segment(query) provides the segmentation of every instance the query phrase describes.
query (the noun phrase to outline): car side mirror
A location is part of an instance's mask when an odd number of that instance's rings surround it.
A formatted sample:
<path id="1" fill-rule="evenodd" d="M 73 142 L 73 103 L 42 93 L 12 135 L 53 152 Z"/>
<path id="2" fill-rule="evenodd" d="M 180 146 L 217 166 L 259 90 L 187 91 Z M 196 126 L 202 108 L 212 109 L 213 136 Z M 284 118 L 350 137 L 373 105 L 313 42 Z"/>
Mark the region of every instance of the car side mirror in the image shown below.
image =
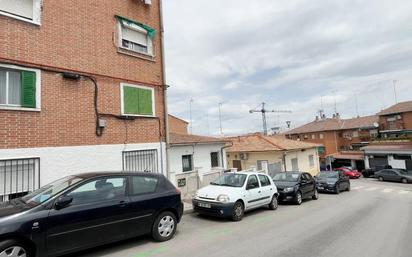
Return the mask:
<path id="1" fill-rule="evenodd" d="M 66 207 L 71 203 L 72 203 L 73 199 L 73 197 L 69 196 L 63 196 L 59 198 L 55 203 L 55 208 L 58 210 L 62 209 Z"/>

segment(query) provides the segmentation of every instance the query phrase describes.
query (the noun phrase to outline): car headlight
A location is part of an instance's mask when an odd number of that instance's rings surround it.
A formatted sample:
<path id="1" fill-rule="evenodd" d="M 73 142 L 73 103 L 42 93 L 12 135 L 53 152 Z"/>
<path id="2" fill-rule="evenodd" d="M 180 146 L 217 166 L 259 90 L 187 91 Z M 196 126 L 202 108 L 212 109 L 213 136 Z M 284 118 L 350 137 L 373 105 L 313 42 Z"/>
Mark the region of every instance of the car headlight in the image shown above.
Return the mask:
<path id="1" fill-rule="evenodd" d="M 293 192 L 294 191 L 294 187 L 288 187 L 284 189 L 284 192 Z"/>
<path id="2" fill-rule="evenodd" d="M 225 203 L 229 202 L 230 200 L 229 196 L 227 195 L 221 194 L 223 195 L 219 195 L 217 198 L 217 201 Z"/>

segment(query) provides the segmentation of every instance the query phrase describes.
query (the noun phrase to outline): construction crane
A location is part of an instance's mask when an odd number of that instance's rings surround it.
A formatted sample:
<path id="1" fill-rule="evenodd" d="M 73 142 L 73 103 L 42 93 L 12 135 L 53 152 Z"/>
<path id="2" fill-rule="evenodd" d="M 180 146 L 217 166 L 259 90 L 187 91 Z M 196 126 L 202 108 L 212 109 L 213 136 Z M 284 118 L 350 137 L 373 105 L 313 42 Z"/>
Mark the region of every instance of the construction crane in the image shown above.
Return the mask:
<path id="1" fill-rule="evenodd" d="M 269 110 L 265 109 L 265 107 L 266 103 L 262 102 L 261 107 L 261 109 L 258 109 L 250 110 L 249 113 L 258 113 L 258 112 L 262 113 L 263 129 L 264 135 L 267 135 L 268 130 L 267 129 L 267 124 L 266 113 L 292 113 L 292 111 L 288 110 Z"/>

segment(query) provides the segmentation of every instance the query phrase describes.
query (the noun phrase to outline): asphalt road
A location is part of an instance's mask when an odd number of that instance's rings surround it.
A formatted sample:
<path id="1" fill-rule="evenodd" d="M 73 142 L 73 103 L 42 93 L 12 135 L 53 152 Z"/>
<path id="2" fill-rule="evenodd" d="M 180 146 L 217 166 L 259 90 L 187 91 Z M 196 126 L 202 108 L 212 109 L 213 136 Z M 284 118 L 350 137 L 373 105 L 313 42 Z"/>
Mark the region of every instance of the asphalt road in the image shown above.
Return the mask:
<path id="1" fill-rule="evenodd" d="M 201 257 L 210 257 L 214 256 L 227 257 L 278 257 L 348 257 L 352 256 L 361 257 L 412 257 L 412 184 L 404 184 L 381 182 L 371 179 L 359 179 L 352 182 L 352 192 L 344 192 L 339 195 L 327 194 L 321 194 L 318 201 L 311 200 L 305 201 L 301 206 L 287 205 L 282 205 L 275 211 L 263 209 L 246 214 L 241 222 L 234 222 L 212 218 L 207 218 L 193 214 L 185 215 L 179 226 L 175 238 L 168 242 L 162 243 L 155 243 L 148 237 L 143 237 L 73 255 L 79 257 L 180 257 L 184 256 Z"/>

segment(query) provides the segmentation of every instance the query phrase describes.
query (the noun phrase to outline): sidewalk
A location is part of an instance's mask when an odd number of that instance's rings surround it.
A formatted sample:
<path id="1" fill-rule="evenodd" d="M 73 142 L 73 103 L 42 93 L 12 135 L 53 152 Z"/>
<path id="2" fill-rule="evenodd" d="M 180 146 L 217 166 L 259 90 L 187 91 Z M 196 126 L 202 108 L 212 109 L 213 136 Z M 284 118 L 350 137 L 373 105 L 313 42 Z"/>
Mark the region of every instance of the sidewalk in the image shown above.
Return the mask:
<path id="1" fill-rule="evenodd" d="M 183 214 L 185 214 L 183 215 L 193 213 L 192 199 L 183 199 L 184 206 L 184 210 Z"/>

